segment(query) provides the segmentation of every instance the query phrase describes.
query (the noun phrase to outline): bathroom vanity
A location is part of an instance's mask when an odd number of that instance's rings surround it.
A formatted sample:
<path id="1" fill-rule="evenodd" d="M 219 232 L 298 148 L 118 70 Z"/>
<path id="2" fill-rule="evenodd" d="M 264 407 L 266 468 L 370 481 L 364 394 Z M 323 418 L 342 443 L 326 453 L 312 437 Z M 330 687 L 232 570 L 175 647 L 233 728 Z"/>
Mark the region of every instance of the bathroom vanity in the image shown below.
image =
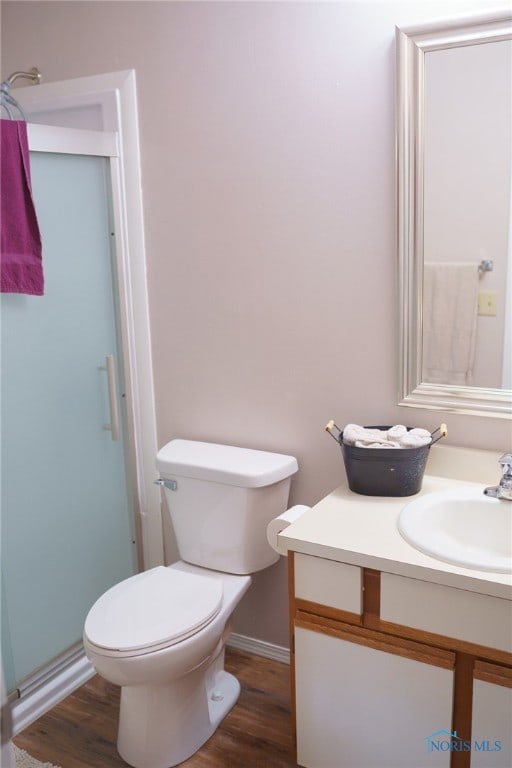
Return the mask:
<path id="1" fill-rule="evenodd" d="M 280 543 L 288 548 L 289 564 L 292 700 L 298 764 L 310 768 L 506 768 L 512 764 L 512 574 L 477 571 L 442 562 L 415 549 L 402 538 L 397 527 L 398 514 L 411 499 L 358 496 L 342 485 L 279 534 Z M 428 474 L 424 479 L 421 495 L 468 485 L 467 481 Z M 495 468 L 484 475 L 491 481 L 497 473 Z"/>

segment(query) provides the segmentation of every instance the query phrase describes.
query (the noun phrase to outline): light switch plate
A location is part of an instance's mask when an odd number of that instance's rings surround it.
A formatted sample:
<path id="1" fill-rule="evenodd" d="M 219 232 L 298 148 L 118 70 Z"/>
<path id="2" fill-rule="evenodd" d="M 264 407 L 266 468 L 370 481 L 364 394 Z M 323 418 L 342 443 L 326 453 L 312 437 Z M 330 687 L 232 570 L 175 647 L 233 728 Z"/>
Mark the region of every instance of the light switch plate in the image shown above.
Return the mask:
<path id="1" fill-rule="evenodd" d="M 478 297 L 478 314 L 485 316 L 496 316 L 497 312 L 497 291 L 485 291 L 487 292 L 480 291 Z"/>

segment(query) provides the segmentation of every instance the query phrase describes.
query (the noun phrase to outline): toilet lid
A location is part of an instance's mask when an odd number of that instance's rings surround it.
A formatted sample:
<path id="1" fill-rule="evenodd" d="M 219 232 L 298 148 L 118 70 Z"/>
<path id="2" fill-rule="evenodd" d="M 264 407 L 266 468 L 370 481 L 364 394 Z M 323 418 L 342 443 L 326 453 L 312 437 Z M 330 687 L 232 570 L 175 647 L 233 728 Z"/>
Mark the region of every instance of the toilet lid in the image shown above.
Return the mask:
<path id="1" fill-rule="evenodd" d="M 101 596 L 91 609 L 85 621 L 85 635 L 92 644 L 111 652 L 136 654 L 170 646 L 194 634 L 209 623 L 219 612 L 223 596 L 222 581 L 211 577 L 193 574 L 167 567 L 160 566 L 138 574 L 114 586 Z"/>

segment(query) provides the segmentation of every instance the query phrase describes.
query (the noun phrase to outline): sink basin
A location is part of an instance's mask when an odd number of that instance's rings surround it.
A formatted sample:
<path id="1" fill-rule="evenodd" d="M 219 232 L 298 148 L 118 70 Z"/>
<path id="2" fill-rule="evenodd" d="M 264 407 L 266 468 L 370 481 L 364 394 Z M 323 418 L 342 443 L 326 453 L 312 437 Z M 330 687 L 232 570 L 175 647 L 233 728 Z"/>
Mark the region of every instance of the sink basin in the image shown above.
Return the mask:
<path id="1" fill-rule="evenodd" d="M 472 569 L 500 573 L 512 573 L 512 502 L 485 496 L 481 488 L 459 488 L 427 494 L 407 504 L 400 513 L 398 524 L 399 531 L 405 540 L 415 548 L 439 560 Z"/>

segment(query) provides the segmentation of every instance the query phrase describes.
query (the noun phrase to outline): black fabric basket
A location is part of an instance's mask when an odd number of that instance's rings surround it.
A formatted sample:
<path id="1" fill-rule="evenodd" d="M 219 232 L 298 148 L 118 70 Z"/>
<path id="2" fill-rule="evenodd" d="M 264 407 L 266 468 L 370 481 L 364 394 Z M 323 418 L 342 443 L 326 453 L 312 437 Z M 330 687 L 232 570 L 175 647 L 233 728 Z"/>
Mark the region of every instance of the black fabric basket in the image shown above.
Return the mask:
<path id="1" fill-rule="evenodd" d="M 392 448 L 388 449 L 368 448 L 346 445 L 343 441 L 343 432 L 338 438 L 342 453 L 349 487 L 351 491 L 359 494 L 373 496 L 393 496 L 398 497 L 414 495 L 421 490 L 424 473 L 431 443 L 417 448 Z M 364 428 L 371 429 L 389 430 L 391 426 L 370 426 Z"/>

